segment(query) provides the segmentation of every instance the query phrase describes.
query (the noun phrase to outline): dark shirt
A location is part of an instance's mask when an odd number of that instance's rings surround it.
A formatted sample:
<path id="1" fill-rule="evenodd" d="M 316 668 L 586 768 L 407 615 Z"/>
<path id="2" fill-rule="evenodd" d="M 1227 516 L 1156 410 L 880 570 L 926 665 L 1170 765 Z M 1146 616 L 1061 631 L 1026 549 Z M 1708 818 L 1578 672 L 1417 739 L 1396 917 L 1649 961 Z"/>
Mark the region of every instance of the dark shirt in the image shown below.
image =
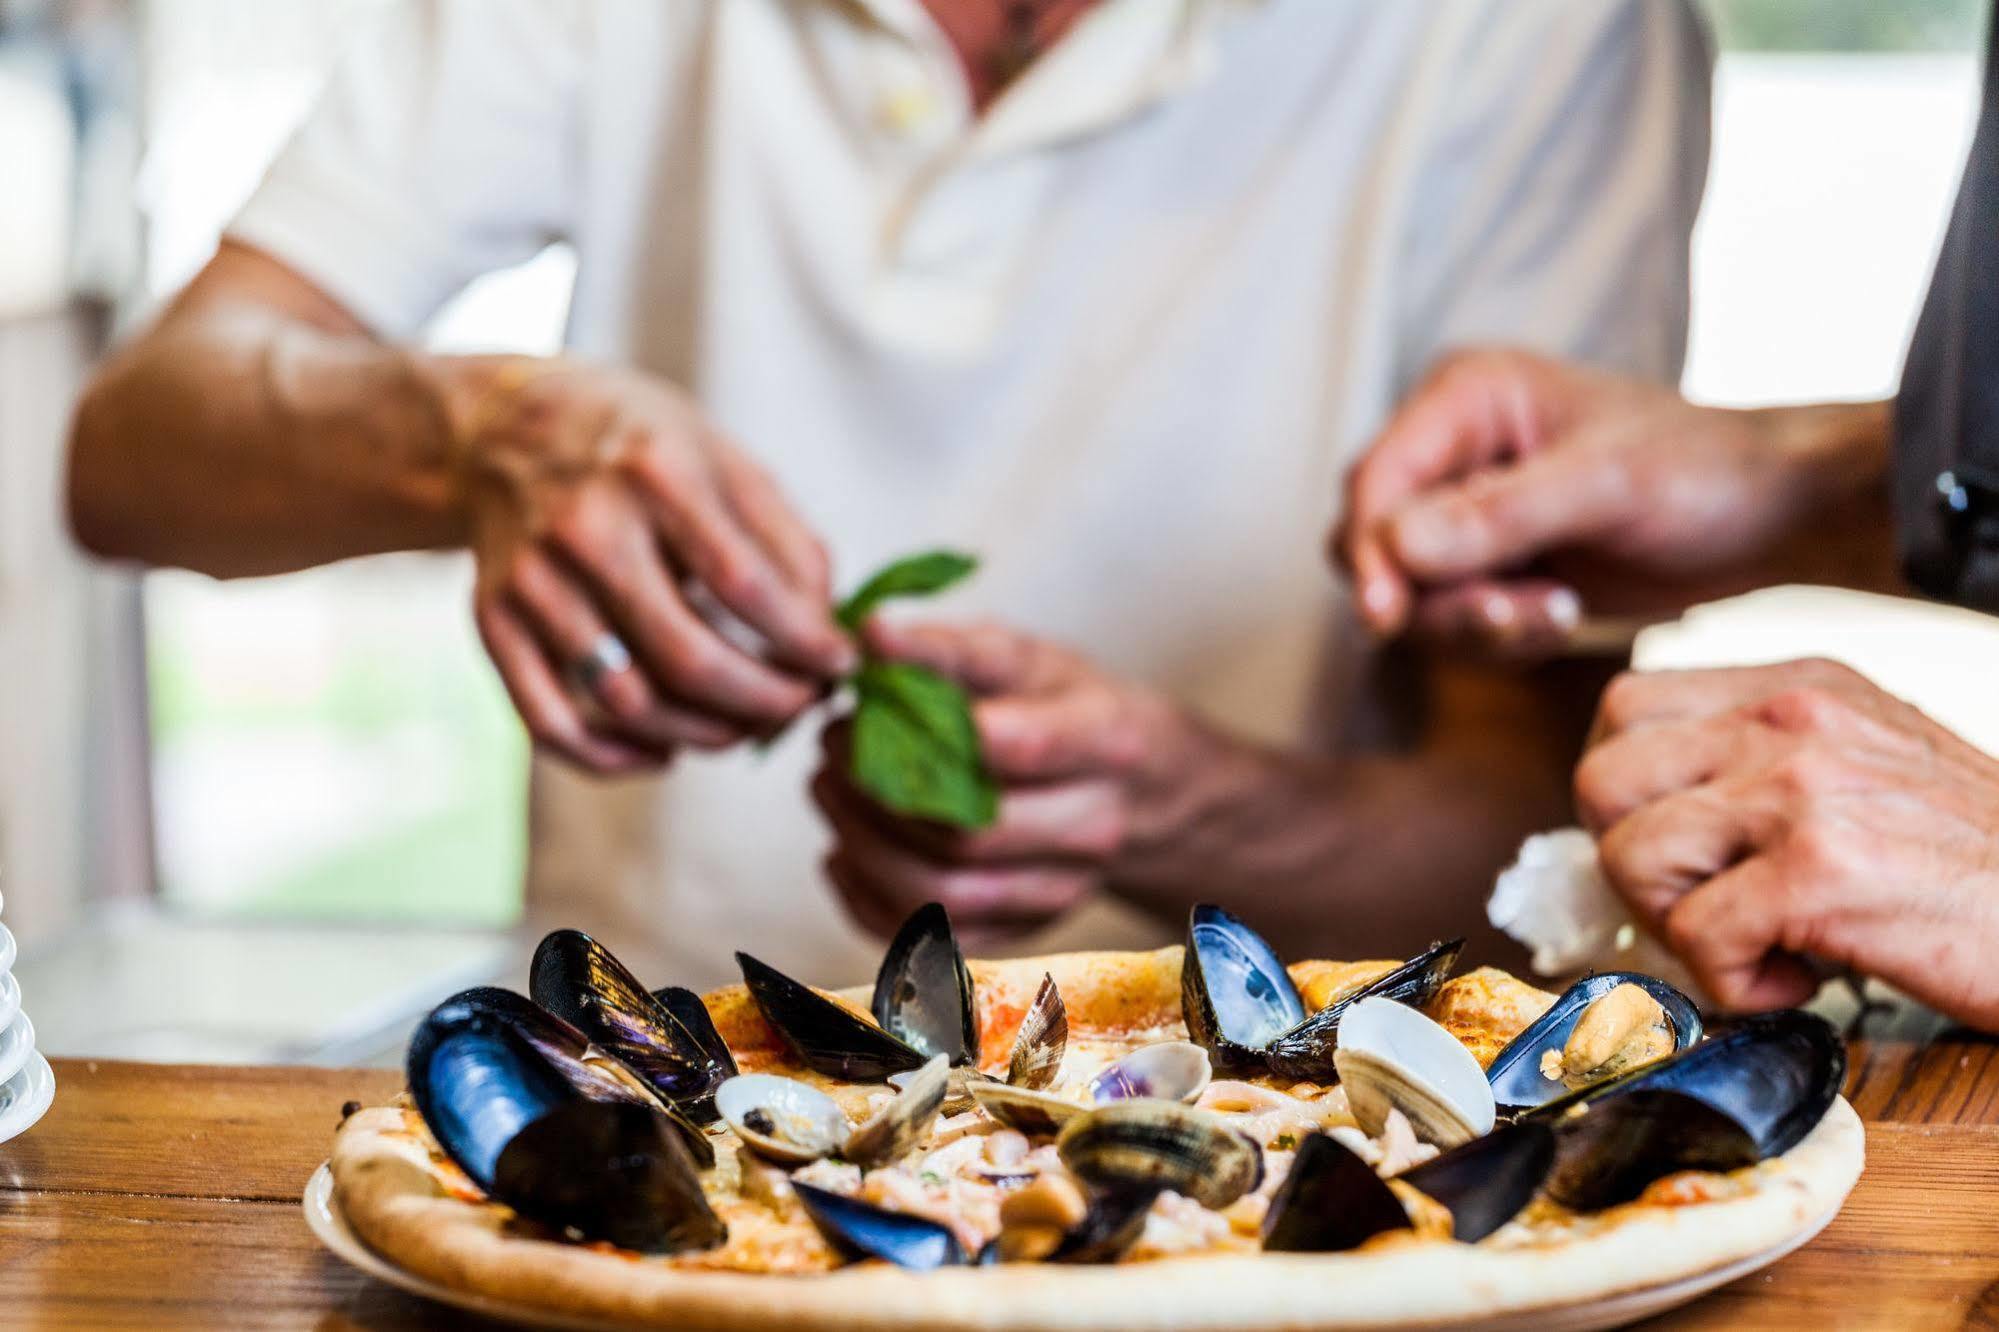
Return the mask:
<path id="1" fill-rule="evenodd" d="M 1999 612 L 1999 22 L 1988 29 L 1983 101 L 1975 137 L 1933 281 L 1912 342 L 1897 403 L 1895 491 L 1899 542 L 1905 573 L 1916 586 L 1931 596 Z"/>

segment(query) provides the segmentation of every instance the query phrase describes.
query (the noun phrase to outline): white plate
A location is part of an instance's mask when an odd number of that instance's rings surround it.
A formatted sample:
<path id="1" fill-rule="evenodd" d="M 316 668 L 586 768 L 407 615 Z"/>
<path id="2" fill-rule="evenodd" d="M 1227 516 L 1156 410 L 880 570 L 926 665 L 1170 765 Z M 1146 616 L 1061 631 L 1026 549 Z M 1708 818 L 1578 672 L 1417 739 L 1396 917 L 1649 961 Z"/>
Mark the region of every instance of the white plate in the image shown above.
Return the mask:
<path id="1" fill-rule="evenodd" d="M 21 1011 L 21 992 L 18 980 L 8 971 L 0 971 L 0 1026 L 10 1024 Z"/>
<path id="2" fill-rule="evenodd" d="M 35 1035 L 34 1027 L 25 1012 L 19 1012 L 10 1023 L 0 1030 L 0 1084 L 6 1083 L 22 1070 L 34 1049 Z"/>
<path id="3" fill-rule="evenodd" d="M 1774 1262 L 1810 1241 L 1839 1213 L 1837 1202 L 1822 1218 L 1780 1244 L 1717 1269 L 1667 1284 L 1591 1302 L 1510 1313 L 1472 1322 L 1428 1323 L 1395 1323 L 1395 1332 L 1442 1332 L 1446 1329 L 1463 1329 L 1467 1332 L 1590 1332 L 1621 1327 L 1687 1303 L 1704 1294 Z M 447 1287 L 401 1268 L 368 1248 L 349 1227 L 333 1198 L 333 1179 L 328 1166 L 322 1163 L 309 1180 L 302 1199 L 306 1222 L 316 1237 L 335 1254 L 363 1272 L 400 1289 L 452 1307 L 523 1326 L 575 1332 L 627 1332 L 644 1324 L 606 1322 L 561 1314 Z"/>
<path id="4" fill-rule="evenodd" d="M 52 1069 L 44 1056 L 32 1050 L 26 1064 L 12 1079 L 0 1086 L 0 1142 L 18 1136 L 34 1125 L 50 1107 L 55 1089 L 55 1081 Z"/>

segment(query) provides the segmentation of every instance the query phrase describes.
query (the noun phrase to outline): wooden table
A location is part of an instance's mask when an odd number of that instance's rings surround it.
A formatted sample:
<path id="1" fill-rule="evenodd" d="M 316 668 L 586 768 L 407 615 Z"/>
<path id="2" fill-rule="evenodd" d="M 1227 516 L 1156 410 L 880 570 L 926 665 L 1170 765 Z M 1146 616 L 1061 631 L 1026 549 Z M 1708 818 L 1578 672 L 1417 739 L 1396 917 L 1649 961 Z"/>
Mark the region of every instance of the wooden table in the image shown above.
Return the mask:
<path id="1" fill-rule="evenodd" d="M 58 1095 L 49 1116 L 29 1135 L 0 1147 L 0 1327 L 391 1329 L 485 1326 L 376 1285 L 320 1249 L 300 1218 L 299 1191 L 326 1149 L 344 1101 L 378 1101 L 396 1091 L 400 1077 L 390 1072 L 192 1067 L 57 1061 Z M 1869 1123 L 1868 1169 L 1838 1220 L 1805 1250 L 1652 1325 L 1661 1328 L 1999 1328 L 1999 1042 L 1908 1027 L 1899 1019 L 1855 1042 L 1849 1095 Z"/>

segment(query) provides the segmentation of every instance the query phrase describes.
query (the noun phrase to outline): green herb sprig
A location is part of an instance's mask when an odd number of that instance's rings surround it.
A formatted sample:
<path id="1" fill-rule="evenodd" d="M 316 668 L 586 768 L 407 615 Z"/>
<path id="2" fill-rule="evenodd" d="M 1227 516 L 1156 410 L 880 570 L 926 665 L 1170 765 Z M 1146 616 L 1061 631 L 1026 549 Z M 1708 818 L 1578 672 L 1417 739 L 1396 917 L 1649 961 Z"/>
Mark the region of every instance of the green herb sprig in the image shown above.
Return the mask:
<path id="1" fill-rule="evenodd" d="M 855 782 L 882 805 L 895 812 L 965 828 L 986 828 L 997 818 L 998 790 L 985 766 L 967 692 L 955 682 L 924 667 L 880 658 L 864 650 L 862 662 L 850 680 L 854 693 L 850 773 Z M 877 572 L 834 611 L 837 622 L 854 634 L 882 603 L 893 598 L 935 595 L 970 575 L 978 565 L 974 557 L 951 551 L 932 551 L 899 559 Z"/>

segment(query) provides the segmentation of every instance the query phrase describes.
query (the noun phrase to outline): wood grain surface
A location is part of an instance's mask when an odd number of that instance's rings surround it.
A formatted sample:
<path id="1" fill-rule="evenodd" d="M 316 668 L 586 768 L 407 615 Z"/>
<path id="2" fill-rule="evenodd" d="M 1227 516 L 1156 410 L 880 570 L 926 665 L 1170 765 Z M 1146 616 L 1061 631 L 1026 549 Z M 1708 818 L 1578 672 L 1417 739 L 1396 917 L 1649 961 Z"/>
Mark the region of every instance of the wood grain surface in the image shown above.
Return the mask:
<path id="1" fill-rule="evenodd" d="M 383 1288 L 321 1250 L 304 1225 L 297 1200 L 305 1181 L 323 1156 L 345 1100 L 381 1101 L 399 1086 L 397 1074 L 379 1071 L 185 1067 L 57 1061 L 58 1095 L 49 1116 L 28 1135 L 0 1147 L 0 1327 L 91 1329 L 297 1328 L 328 1332 L 491 1327 Z M 1888 1037 L 1854 1043 L 1849 1093 L 1869 1123 L 1868 1168 L 1843 1212 L 1818 1240 L 1765 1272 L 1747 1277 L 1647 1327 L 1681 1329 L 1999 1328 L 1999 1045 L 1986 1038 L 1933 1030 L 1916 1040 L 1897 1027 Z"/>

